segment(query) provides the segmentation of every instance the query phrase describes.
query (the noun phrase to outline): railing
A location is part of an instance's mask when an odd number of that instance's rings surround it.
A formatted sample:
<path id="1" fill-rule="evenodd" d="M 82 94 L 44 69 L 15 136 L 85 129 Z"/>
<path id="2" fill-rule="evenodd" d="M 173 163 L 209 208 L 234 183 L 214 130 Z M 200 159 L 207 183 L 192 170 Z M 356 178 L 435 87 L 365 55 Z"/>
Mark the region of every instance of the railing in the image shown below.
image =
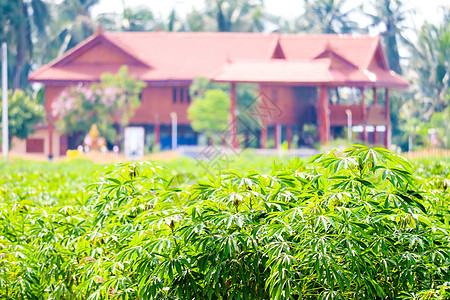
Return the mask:
<path id="1" fill-rule="evenodd" d="M 180 156 L 184 156 L 189 157 L 196 159 L 211 159 L 218 155 L 226 155 L 228 156 L 239 155 L 246 152 L 253 153 L 258 156 L 276 156 L 299 157 L 309 157 L 314 155 L 318 153 L 317 150 L 308 148 L 294 149 L 235 149 L 228 147 L 213 145 L 215 146 L 182 146 L 178 149 Z"/>
<path id="2" fill-rule="evenodd" d="M 57 156 L 53 158 L 53 161 L 57 162 L 80 158 L 83 159 L 87 159 L 99 164 L 107 164 L 131 161 L 131 159 L 127 158 L 123 154 L 119 154 L 112 152 L 101 152 L 97 151 L 83 152 L 78 152 L 77 150 L 73 150 L 69 152 L 67 156 Z M 163 152 L 154 153 L 146 155 L 138 160 L 166 161 L 174 159 L 180 156 L 177 151 L 161 151 Z M 9 152 L 9 159 L 20 159 L 38 161 L 48 161 L 48 156 L 41 154 L 28 154 Z"/>
<path id="3" fill-rule="evenodd" d="M 420 150 L 409 152 L 402 153 L 402 155 L 410 159 L 418 158 L 435 157 L 450 157 L 450 149 L 432 148 L 433 149 L 428 149 Z"/>

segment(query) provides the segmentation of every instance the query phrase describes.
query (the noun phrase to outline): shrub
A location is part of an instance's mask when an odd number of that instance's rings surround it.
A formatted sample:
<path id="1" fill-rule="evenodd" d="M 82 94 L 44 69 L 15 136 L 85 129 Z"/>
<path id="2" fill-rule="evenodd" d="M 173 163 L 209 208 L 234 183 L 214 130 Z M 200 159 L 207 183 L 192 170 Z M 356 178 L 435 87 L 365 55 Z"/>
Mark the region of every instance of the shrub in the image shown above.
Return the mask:
<path id="1" fill-rule="evenodd" d="M 245 175 L 229 170 L 207 181 L 200 181 L 185 190 L 176 189 L 164 176 L 164 170 L 153 167 L 140 174 L 141 168 L 133 164 L 108 174 L 106 181 L 90 187 L 90 203 L 95 208 L 96 220 L 93 226 L 100 229 L 98 234 L 105 237 L 103 255 L 97 255 L 84 274 L 86 283 L 97 276 L 105 277 L 105 282 L 95 288 L 103 291 L 104 295 L 111 290 L 144 298 L 179 299 L 379 299 L 414 298 L 427 295 L 448 297 L 447 288 L 449 277 L 448 196 L 445 179 L 430 181 L 414 177 L 412 169 L 406 160 L 386 150 L 356 146 L 346 150 L 343 157 L 334 152 L 315 156 L 307 166 L 296 160 L 287 168 L 265 175 L 252 172 Z M 89 292 L 87 284 L 84 291 Z"/>
<path id="2" fill-rule="evenodd" d="M 244 175 L 230 169 L 181 189 L 167 170 L 150 163 L 135 163 L 109 167 L 104 170 L 102 180 L 89 186 L 85 194 L 86 204 L 80 209 L 64 208 L 32 208 L 19 205 L 14 211 L 23 221 L 14 232 L 4 225 L 3 253 L 9 258 L 1 261 L 0 295 L 22 296 L 26 298 L 87 299 L 398 299 L 449 299 L 449 238 L 448 179 L 437 175 L 427 180 L 416 175 L 406 160 L 384 149 L 373 149 L 356 145 L 341 153 L 331 152 L 314 156 L 307 164 L 295 159 L 285 167 L 274 165 L 270 176 L 251 171 Z M 9 212 L 3 209 L 3 221 Z"/>

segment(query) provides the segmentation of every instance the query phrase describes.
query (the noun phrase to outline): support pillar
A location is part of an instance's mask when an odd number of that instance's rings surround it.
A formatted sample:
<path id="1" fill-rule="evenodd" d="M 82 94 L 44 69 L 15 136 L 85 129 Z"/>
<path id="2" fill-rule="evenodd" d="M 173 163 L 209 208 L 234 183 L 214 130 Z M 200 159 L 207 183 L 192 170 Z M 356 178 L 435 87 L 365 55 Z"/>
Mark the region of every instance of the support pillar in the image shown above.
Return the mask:
<path id="1" fill-rule="evenodd" d="M 154 115 L 154 122 L 155 120 L 154 126 L 155 142 L 155 146 L 160 146 L 160 129 L 159 116 L 156 112 Z"/>
<path id="2" fill-rule="evenodd" d="M 54 125 L 53 121 L 51 105 L 53 101 L 55 101 L 54 97 L 50 98 L 48 94 L 48 89 L 45 89 L 44 96 L 45 94 L 45 103 L 46 119 L 48 126 L 48 147 L 49 145 L 48 159 L 51 160 L 53 159 L 53 139 Z"/>
<path id="3" fill-rule="evenodd" d="M 53 120 L 51 120 L 51 117 L 48 117 L 47 119 L 48 125 L 49 143 L 49 150 L 48 159 L 51 160 L 53 159 L 53 133 L 54 129 Z M 47 112 L 47 117 L 49 114 L 49 112 Z"/>
<path id="4" fill-rule="evenodd" d="M 274 144 L 274 149 L 277 149 L 278 148 L 278 144 L 277 141 L 278 143 L 277 130 L 277 123 L 276 125 L 275 123 L 273 132 Z"/>
<path id="5" fill-rule="evenodd" d="M 329 113 L 328 100 L 328 91 L 327 87 L 320 87 L 320 96 L 318 108 L 317 110 L 319 115 L 318 114 L 319 126 L 319 135 L 320 143 L 323 145 L 327 143 L 329 139 L 330 131 Z"/>
<path id="6" fill-rule="evenodd" d="M 363 131 L 363 139 L 365 144 L 368 144 L 368 136 L 366 128 L 367 124 L 367 108 L 365 102 L 365 89 L 363 88 L 361 88 L 361 97 L 362 95 L 361 102 L 362 115 Z"/>
<path id="7" fill-rule="evenodd" d="M 378 96 L 377 92 L 376 87 L 373 87 L 373 93 L 374 103 L 373 102 L 374 109 L 378 104 Z M 376 125 L 374 125 L 374 144 L 377 145 L 378 143 L 378 133 L 376 127 Z"/>
<path id="8" fill-rule="evenodd" d="M 231 103 L 230 107 L 231 121 L 231 133 L 230 131 L 231 139 L 231 143 L 232 147 L 236 149 L 237 148 L 239 147 L 239 144 L 237 140 L 237 125 L 236 110 L 237 100 L 236 87 L 236 83 L 232 81 L 231 86 Z"/>
<path id="9" fill-rule="evenodd" d="M 274 127 L 274 149 L 278 149 L 281 145 L 281 141 L 280 143 L 281 137 L 281 124 L 276 123 Z"/>
<path id="10" fill-rule="evenodd" d="M 246 149 L 250 147 L 250 141 L 249 132 L 247 131 L 245 131 L 245 141 L 244 148 Z"/>
<path id="11" fill-rule="evenodd" d="M 390 119 L 390 102 L 389 91 L 387 87 L 385 90 L 385 131 L 384 144 L 386 149 L 389 149 L 390 143 L 390 126 L 391 128 Z"/>
<path id="12" fill-rule="evenodd" d="M 171 112 L 170 114 L 171 120 L 171 124 L 172 134 L 171 139 L 172 137 L 172 150 L 176 150 L 178 145 L 178 117 L 176 113 L 175 112 Z"/>
<path id="13" fill-rule="evenodd" d="M 260 145 L 262 149 L 266 149 L 267 145 L 267 127 L 265 124 L 264 127 L 261 128 L 261 139 L 260 144 L 262 145 Z"/>
<path id="14" fill-rule="evenodd" d="M 60 147 L 59 155 L 66 155 L 68 148 L 68 136 L 66 135 L 61 135 L 59 139 L 59 143 Z"/>
<path id="15" fill-rule="evenodd" d="M 292 125 L 290 124 L 288 124 L 286 128 L 286 134 L 287 138 L 288 148 L 291 149 L 292 143 Z"/>

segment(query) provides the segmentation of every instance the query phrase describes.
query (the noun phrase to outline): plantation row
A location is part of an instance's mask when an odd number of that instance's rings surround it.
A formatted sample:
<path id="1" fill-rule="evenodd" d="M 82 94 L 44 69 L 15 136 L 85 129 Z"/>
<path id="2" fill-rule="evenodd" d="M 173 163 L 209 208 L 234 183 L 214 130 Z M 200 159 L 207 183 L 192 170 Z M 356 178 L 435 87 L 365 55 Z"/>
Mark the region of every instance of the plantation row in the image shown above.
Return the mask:
<path id="1" fill-rule="evenodd" d="M 297 159 L 283 165 L 273 164 L 270 174 L 229 170 L 207 177 L 195 171 L 198 181 L 190 183 L 192 175 L 145 162 L 108 166 L 94 177 L 94 166 L 69 164 L 64 170 L 54 166 L 45 173 L 29 172 L 28 166 L 21 166 L 21 171 L 1 164 L 0 217 L 0 299 L 450 299 L 450 258 L 449 163 L 436 161 L 410 164 L 401 157 L 382 149 L 353 146 L 342 153 L 332 152 L 316 156 L 306 163 Z"/>

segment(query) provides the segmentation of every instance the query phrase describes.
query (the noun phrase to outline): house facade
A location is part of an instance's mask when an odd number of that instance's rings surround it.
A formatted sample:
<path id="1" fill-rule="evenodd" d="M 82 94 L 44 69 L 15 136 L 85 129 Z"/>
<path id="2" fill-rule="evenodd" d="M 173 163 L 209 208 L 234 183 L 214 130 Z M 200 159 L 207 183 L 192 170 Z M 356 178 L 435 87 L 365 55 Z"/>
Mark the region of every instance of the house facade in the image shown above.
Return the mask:
<path id="1" fill-rule="evenodd" d="M 389 89 L 408 87 L 406 80 L 389 69 L 378 36 L 279 34 L 252 33 L 182 32 L 103 32 L 100 28 L 95 34 L 51 63 L 40 68 L 28 76 L 30 81 L 44 84 L 47 125 L 28 139 L 22 147 L 25 151 L 40 152 L 51 156 L 64 154 L 68 149 L 77 147 L 73 138 L 56 133 L 51 115 L 52 104 L 66 88 L 76 84 L 98 82 L 104 72 L 116 73 L 122 65 L 128 65 L 128 72 L 146 83 L 141 96 L 141 105 L 131 120 L 130 125 L 143 126 L 153 144 L 159 144 L 162 149 L 170 147 L 171 131 L 171 114 L 176 113 L 178 125 L 178 144 L 197 144 L 199 135 L 193 131 L 187 116 L 187 110 L 191 102 L 189 87 L 195 77 L 203 76 L 218 82 L 230 82 L 231 114 L 230 136 L 232 147 L 244 147 L 237 139 L 237 123 L 236 106 L 239 101 L 236 92 L 236 85 L 250 83 L 257 84 L 259 88 L 259 104 L 270 103 L 278 112 L 263 118 L 262 126 L 255 133 L 258 147 L 266 148 L 268 139 L 273 139 L 275 148 L 283 139 L 291 145 L 293 136 L 300 134 L 306 123 L 317 126 L 320 142 L 325 143 L 333 136 L 337 136 L 348 123 L 351 114 L 351 122 L 361 139 L 368 143 L 388 145 L 390 128 L 389 111 Z M 348 97 L 343 102 L 343 93 Z"/>

